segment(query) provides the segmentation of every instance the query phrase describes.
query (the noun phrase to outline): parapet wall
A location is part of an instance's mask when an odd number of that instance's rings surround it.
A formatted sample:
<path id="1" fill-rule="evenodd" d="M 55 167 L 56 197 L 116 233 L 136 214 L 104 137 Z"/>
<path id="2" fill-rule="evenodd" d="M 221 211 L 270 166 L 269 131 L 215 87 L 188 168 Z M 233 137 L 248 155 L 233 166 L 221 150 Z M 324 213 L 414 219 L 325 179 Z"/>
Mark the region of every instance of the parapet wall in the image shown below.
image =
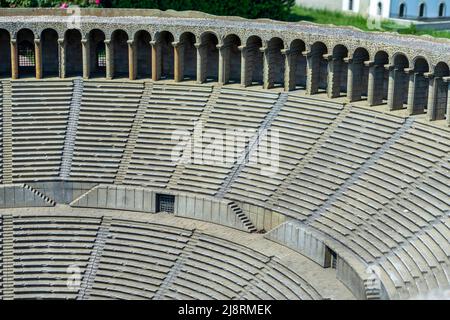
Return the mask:
<path id="1" fill-rule="evenodd" d="M 94 9 L 84 8 L 75 10 L 49 9 L 42 8 L 38 9 L 0 9 L 0 27 L 8 31 L 12 38 L 16 38 L 18 32 L 25 28 L 30 29 L 36 37 L 40 38 L 42 31 L 49 28 L 54 29 L 62 40 L 67 29 L 79 29 L 84 38 L 88 36 L 90 31 L 97 29 L 103 31 L 108 40 L 117 29 L 125 31 L 131 40 L 139 30 L 147 30 L 155 38 L 160 32 L 169 31 L 177 41 L 183 33 L 190 32 L 196 35 L 198 41 L 205 32 L 211 32 L 216 35 L 220 44 L 227 35 L 236 34 L 243 43 L 253 36 L 259 37 L 263 42 L 267 42 L 276 37 L 280 38 L 287 49 L 294 40 L 301 39 L 310 47 L 316 41 L 324 42 L 329 50 L 339 44 L 344 45 L 352 52 L 360 47 L 366 48 L 372 59 L 378 51 L 385 51 L 392 57 L 399 53 L 405 54 L 411 62 L 416 56 L 424 56 L 433 66 L 441 61 L 446 62 L 450 60 L 450 41 L 426 36 L 413 36 L 384 32 L 365 32 L 352 27 L 340 27 L 320 25 L 307 22 L 283 22 L 266 19 L 257 19 L 253 20 L 236 17 L 221 17 L 193 11 L 178 12 L 173 10 L 163 11 L 158 10 L 120 9 Z"/>

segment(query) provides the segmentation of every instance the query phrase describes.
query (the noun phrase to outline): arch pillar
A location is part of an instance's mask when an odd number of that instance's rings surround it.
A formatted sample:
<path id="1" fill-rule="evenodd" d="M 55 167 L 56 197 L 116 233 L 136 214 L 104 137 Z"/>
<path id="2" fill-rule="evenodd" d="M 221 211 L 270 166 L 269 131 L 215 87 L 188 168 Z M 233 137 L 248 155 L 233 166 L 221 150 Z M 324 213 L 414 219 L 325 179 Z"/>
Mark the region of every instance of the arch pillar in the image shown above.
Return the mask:
<path id="1" fill-rule="evenodd" d="M 218 68 L 218 83 L 222 85 L 227 82 L 226 81 L 226 72 L 225 70 L 227 62 L 227 50 L 225 45 L 221 44 L 217 44 L 216 47 L 219 51 Z"/>
<path id="2" fill-rule="evenodd" d="M 251 85 L 251 76 L 249 75 L 248 64 L 247 62 L 248 58 L 248 50 L 247 46 L 243 45 L 242 45 L 238 47 L 238 49 L 241 53 L 241 86 L 244 87 Z"/>
<path id="3" fill-rule="evenodd" d="M 369 106 L 373 106 L 377 104 L 380 104 L 376 91 L 376 79 L 377 65 L 375 65 L 374 61 L 365 61 L 364 65 L 369 68 L 368 80 L 367 97 L 367 101 Z"/>
<path id="4" fill-rule="evenodd" d="M 448 88 L 447 95 L 446 115 L 446 122 L 449 127 L 450 127 L 450 77 L 445 77 L 444 76 L 443 81 L 447 83 Z"/>
<path id="5" fill-rule="evenodd" d="M 347 98 L 349 102 L 360 101 L 363 93 L 363 82 L 365 61 L 362 59 L 356 59 L 344 58 L 344 62 L 348 63 L 347 87 Z"/>
<path id="6" fill-rule="evenodd" d="M 104 40 L 105 45 L 106 63 L 106 78 L 109 80 L 113 79 L 114 75 L 114 55 L 112 45 L 113 45 L 110 39 L 106 40 Z"/>
<path id="7" fill-rule="evenodd" d="M 428 94 L 427 111 L 428 117 L 430 121 L 434 121 L 436 118 L 436 97 L 437 89 L 436 82 L 437 78 L 431 73 L 428 73 L 427 75 L 426 73 L 426 77 L 429 81 Z"/>
<path id="8" fill-rule="evenodd" d="M 155 81 L 159 80 L 161 77 L 162 66 L 161 51 L 161 47 L 160 43 L 154 40 L 153 39 L 150 43 L 152 51 L 152 80 Z"/>
<path id="9" fill-rule="evenodd" d="M 269 89 L 273 87 L 273 84 L 270 78 L 269 70 L 270 58 L 270 54 L 267 46 L 266 44 L 258 50 L 263 53 L 263 88 L 265 89 Z"/>
<path id="10" fill-rule="evenodd" d="M 65 39 L 58 39 L 59 55 L 59 63 L 60 61 L 59 68 L 59 77 L 63 79 L 66 78 L 66 43 Z"/>
<path id="11" fill-rule="evenodd" d="M 281 52 L 283 56 L 284 54 L 285 60 L 284 81 L 284 91 L 288 91 L 295 90 L 296 86 L 295 76 L 296 74 L 296 67 L 295 58 L 298 53 L 298 52 L 293 51 L 290 49 L 282 49 Z"/>
<path id="12" fill-rule="evenodd" d="M 415 70 L 410 68 L 404 71 L 409 75 L 408 90 L 408 94 L 407 111 L 408 115 L 413 115 L 416 111 L 416 85 L 418 73 L 414 71 Z"/>
<path id="13" fill-rule="evenodd" d="M 368 61 L 364 64 L 369 67 L 368 84 L 368 95 L 367 99 L 370 106 L 374 106 L 383 104 L 384 92 L 384 71 L 386 68 L 385 66 L 377 64 L 373 61 Z"/>
<path id="14" fill-rule="evenodd" d="M 348 64 L 347 77 L 347 101 L 352 102 L 360 100 L 360 96 L 358 100 L 358 86 L 359 85 L 354 82 L 358 80 L 358 76 L 356 68 L 356 63 L 353 59 L 349 58 L 344 58 L 344 62 Z"/>
<path id="15" fill-rule="evenodd" d="M 427 73 L 423 75 L 429 80 L 428 92 L 427 111 L 428 118 L 431 122 L 432 121 L 436 120 L 436 105 L 437 87 L 436 83 L 438 78 L 434 76 L 435 75 L 431 73 Z"/>
<path id="16" fill-rule="evenodd" d="M 13 80 L 18 79 L 19 75 L 18 60 L 18 52 L 17 39 L 12 39 L 10 40 L 11 58 L 11 77 Z"/>
<path id="17" fill-rule="evenodd" d="M 340 92 L 341 90 L 340 85 L 340 81 L 343 61 L 335 58 L 332 54 L 326 54 L 322 57 L 328 61 L 327 66 L 327 92 L 328 98 L 336 98 L 340 96 Z"/>
<path id="18" fill-rule="evenodd" d="M 90 75 L 90 43 L 89 39 L 83 39 L 81 40 L 82 48 L 82 53 L 83 73 L 83 78 L 85 79 L 89 79 Z"/>
<path id="19" fill-rule="evenodd" d="M 316 57 L 309 51 L 304 51 L 302 54 L 306 57 L 307 65 L 306 89 L 306 93 L 310 95 L 316 94 L 318 92 L 320 76 L 320 70 L 314 70 Z"/>
<path id="20" fill-rule="evenodd" d="M 172 45 L 174 49 L 174 80 L 175 82 L 179 82 L 183 80 L 184 76 L 184 44 L 181 42 L 175 41 L 177 42 L 172 42 Z"/>
<path id="21" fill-rule="evenodd" d="M 219 60 L 218 79 L 218 83 L 221 84 L 225 84 L 229 82 L 230 68 L 230 45 L 219 44 L 215 46 L 219 49 Z"/>
<path id="22" fill-rule="evenodd" d="M 136 45 L 134 40 L 127 40 L 128 47 L 128 51 L 129 71 L 129 79 L 132 80 L 136 80 L 137 74 L 137 54 Z"/>
<path id="23" fill-rule="evenodd" d="M 35 53 L 35 78 L 38 79 L 42 79 L 42 44 L 40 39 L 34 39 Z"/>
<path id="24" fill-rule="evenodd" d="M 395 66 L 388 65 L 384 67 L 389 71 L 388 97 L 387 105 L 389 111 L 397 110 L 403 108 L 402 94 L 403 94 L 402 90 L 399 90 L 400 73 L 405 71 L 398 70 Z"/>
<path id="25" fill-rule="evenodd" d="M 206 46 L 203 44 L 199 43 L 195 43 L 194 45 L 197 49 L 197 83 L 201 83 L 205 82 L 206 78 L 206 65 L 207 61 L 206 54 Z"/>

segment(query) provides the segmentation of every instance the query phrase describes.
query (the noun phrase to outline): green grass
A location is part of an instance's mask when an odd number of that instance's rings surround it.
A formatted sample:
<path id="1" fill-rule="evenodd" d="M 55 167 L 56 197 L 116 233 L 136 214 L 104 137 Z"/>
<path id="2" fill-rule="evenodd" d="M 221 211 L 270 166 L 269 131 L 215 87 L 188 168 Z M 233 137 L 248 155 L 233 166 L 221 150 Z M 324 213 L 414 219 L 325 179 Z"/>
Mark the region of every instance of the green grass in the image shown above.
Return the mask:
<path id="1" fill-rule="evenodd" d="M 362 15 L 348 14 L 341 12 L 322 9 L 311 9 L 298 6 L 294 6 L 288 21 L 307 21 L 322 24 L 330 24 L 340 26 L 352 26 L 365 31 L 382 31 L 397 32 L 401 34 L 424 35 L 428 35 L 440 38 L 450 38 L 450 31 L 432 30 L 417 30 L 414 25 L 404 26 L 406 25 L 401 25 L 389 20 L 383 20 L 378 27 L 374 28 L 372 23 L 368 23 L 368 19 Z"/>

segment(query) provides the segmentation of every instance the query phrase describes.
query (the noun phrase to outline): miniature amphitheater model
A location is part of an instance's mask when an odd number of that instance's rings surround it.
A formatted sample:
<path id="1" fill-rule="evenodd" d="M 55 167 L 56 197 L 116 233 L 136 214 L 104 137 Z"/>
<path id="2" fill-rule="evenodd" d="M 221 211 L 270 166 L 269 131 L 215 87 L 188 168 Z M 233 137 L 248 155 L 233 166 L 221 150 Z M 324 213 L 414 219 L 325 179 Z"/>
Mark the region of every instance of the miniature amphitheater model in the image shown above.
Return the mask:
<path id="1" fill-rule="evenodd" d="M 444 297 L 450 288 L 450 70 L 450 41 L 383 33 L 367 33 L 353 29 L 214 16 L 199 13 L 147 10 L 80 10 L 77 17 L 64 10 L 0 10 L 0 299 L 395 299 L 424 298 L 435 293 Z M 233 129 L 247 132 L 232 161 L 195 161 L 196 154 L 208 154 L 208 147 L 194 142 L 206 132 L 225 132 Z M 264 164 L 274 159 L 259 150 L 273 131 L 278 133 L 276 170 L 268 171 Z M 177 131 L 191 142 L 182 145 L 172 136 Z M 174 161 L 174 149 L 183 156 Z"/>

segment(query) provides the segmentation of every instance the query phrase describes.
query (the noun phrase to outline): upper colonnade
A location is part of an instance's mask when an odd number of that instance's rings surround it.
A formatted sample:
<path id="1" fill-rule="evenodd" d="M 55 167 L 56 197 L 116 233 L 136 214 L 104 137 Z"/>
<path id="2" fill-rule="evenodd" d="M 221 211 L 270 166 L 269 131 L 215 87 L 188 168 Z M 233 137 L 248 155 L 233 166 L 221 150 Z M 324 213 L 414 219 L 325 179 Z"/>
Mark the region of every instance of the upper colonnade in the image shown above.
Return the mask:
<path id="1" fill-rule="evenodd" d="M 349 102 L 364 100 L 371 106 L 385 104 L 389 110 L 407 109 L 408 114 L 427 114 L 429 120 L 446 120 L 450 126 L 450 102 L 449 85 L 450 41 L 427 37 L 405 36 L 389 33 L 365 32 L 352 28 L 322 26 L 306 23 L 289 23 L 266 20 L 249 20 L 233 17 L 217 17 L 196 12 L 162 12 L 158 10 L 96 9 L 0 9 L 0 76 L 16 79 L 26 76 L 41 78 L 56 76 L 62 78 L 74 76 L 114 78 L 127 76 L 130 80 L 150 78 L 155 81 L 162 79 L 172 79 L 177 82 L 189 79 L 199 82 L 216 81 L 221 84 L 238 83 L 244 86 L 262 84 L 264 88 L 282 87 L 286 90 L 305 89 L 308 94 L 326 92 L 330 98 L 346 96 Z"/>

